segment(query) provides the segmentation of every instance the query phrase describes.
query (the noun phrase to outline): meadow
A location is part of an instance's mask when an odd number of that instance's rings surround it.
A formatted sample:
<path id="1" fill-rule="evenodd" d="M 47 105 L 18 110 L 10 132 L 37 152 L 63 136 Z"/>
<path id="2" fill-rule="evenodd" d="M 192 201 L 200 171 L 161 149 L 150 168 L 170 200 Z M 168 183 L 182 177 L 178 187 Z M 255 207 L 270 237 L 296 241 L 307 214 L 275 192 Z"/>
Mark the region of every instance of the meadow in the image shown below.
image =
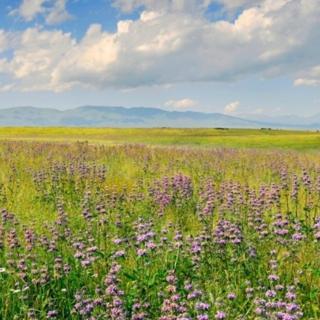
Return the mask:
<path id="1" fill-rule="evenodd" d="M 216 319 L 257 320 L 270 319 L 275 320 L 320 319 L 320 134 L 316 132 L 297 132 L 268 130 L 166 129 L 132 129 L 0 128 L 0 320 L 64 319 L 199 320 Z"/>
<path id="2" fill-rule="evenodd" d="M 51 128 L 31 127 L 27 127 L 23 128 L 19 127 L 0 127 L 0 140 L 58 142 L 88 142 L 92 144 L 106 144 L 110 145 L 121 144 L 144 144 L 156 146 L 185 146 L 247 148 L 272 148 L 304 150 L 311 150 L 320 149 L 320 132 L 316 131 L 302 131 L 255 129 L 186 129 L 164 128 L 143 129 L 135 128 L 62 128 L 53 127 Z"/>

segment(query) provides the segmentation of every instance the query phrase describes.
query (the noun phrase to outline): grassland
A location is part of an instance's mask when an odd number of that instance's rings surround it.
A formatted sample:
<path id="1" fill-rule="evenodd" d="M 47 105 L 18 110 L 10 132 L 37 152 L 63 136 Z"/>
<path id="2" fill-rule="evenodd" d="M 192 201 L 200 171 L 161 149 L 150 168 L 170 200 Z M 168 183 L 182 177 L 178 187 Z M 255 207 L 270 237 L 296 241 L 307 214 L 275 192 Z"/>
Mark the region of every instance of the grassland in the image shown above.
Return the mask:
<path id="1" fill-rule="evenodd" d="M 67 319 L 76 320 L 207 320 L 211 319 L 248 320 L 320 320 L 320 168 L 319 133 L 266 130 L 220 130 L 130 129 L 2 128 L 0 132 L 0 286 L 0 319 L 15 320 Z"/>
<path id="2" fill-rule="evenodd" d="M 123 144 L 127 143 L 157 145 L 177 145 L 198 146 L 244 148 L 283 148 L 301 150 L 320 149 L 320 133 L 316 132 L 276 130 L 231 129 L 227 130 L 211 129 L 172 129 L 168 128 L 156 129 L 127 129 L 105 128 L 0 128 L 0 140 L 11 140 L 66 142 L 87 141 L 91 143 L 106 144 Z"/>

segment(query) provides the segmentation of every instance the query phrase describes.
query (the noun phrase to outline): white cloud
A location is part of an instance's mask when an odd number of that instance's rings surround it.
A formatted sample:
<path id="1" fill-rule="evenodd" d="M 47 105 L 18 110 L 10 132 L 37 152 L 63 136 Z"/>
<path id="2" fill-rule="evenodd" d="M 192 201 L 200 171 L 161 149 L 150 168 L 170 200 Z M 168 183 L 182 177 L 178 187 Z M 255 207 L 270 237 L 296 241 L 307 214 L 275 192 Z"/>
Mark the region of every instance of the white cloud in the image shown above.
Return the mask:
<path id="1" fill-rule="evenodd" d="M 51 8 L 48 12 L 46 19 L 47 24 L 57 24 L 67 20 L 71 18 L 71 15 L 67 12 L 66 7 L 66 1 L 68 0 L 55 0 L 52 7 Z"/>
<path id="2" fill-rule="evenodd" d="M 119 1 L 115 3 L 124 10 L 129 11 L 138 6 L 143 5 L 147 8 L 137 20 L 119 21 L 116 32 L 111 33 L 105 32 L 100 25 L 91 25 L 82 39 L 76 40 L 69 34 L 57 30 L 49 31 L 37 28 L 15 33 L 14 39 L 8 44 L 15 53 L 3 62 L 0 72 L 7 74 L 16 89 L 27 90 L 64 90 L 77 86 L 90 86 L 95 88 L 118 87 L 125 89 L 143 86 L 172 84 L 182 82 L 209 81 L 232 81 L 244 78 L 251 74 L 268 77 L 287 74 L 294 78 L 304 70 L 320 63 L 320 30 L 319 25 L 320 7 L 317 0 L 278 0 L 275 4 L 274 0 L 261 0 L 259 5 L 247 7 L 257 2 L 247 1 L 224 1 L 226 6 L 236 5 L 245 7 L 235 21 L 210 21 L 205 19 L 201 12 L 211 1 L 173 0 L 159 1 L 151 0 Z M 189 9 L 196 5 L 198 10 L 196 15 Z M 59 8 L 63 8 L 66 1 L 61 1 Z M 306 76 L 298 77 L 302 79 L 310 79 Z M 58 21 L 59 14 L 53 21 Z M 42 14 L 48 16 L 48 12 Z"/>
<path id="3" fill-rule="evenodd" d="M 169 108 L 178 109 L 187 109 L 196 107 L 199 105 L 198 101 L 193 100 L 188 98 L 183 98 L 185 99 L 177 100 L 170 100 L 165 103 L 164 106 Z"/>
<path id="4" fill-rule="evenodd" d="M 194 12 L 199 10 L 201 11 L 206 9 L 214 0 L 160 0 L 162 1 L 156 0 L 114 0 L 113 2 L 114 6 L 118 8 L 122 11 L 128 13 L 138 8 L 144 8 L 149 11 L 168 12 Z"/>
<path id="5" fill-rule="evenodd" d="M 11 78 L 11 82 L 7 83 L 6 88 L 15 89 L 24 91 L 45 90 L 59 90 L 59 86 L 54 85 L 52 79 L 52 73 L 61 59 L 63 59 L 66 50 L 71 50 L 75 43 L 70 34 L 59 31 L 46 31 L 35 28 L 30 28 L 20 34 L 16 34 L 12 41 L 12 48 L 14 52 L 12 59 L 3 59 L 0 65 L 0 72 Z"/>
<path id="6" fill-rule="evenodd" d="M 66 0 L 22 0 L 22 1 L 19 7 L 10 13 L 14 15 L 18 15 L 26 21 L 30 21 L 34 20 L 37 16 L 42 15 L 44 18 L 47 24 L 55 24 L 60 23 L 71 18 L 70 14 L 66 11 Z"/>
<path id="7" fill-rule="evenodd" d="M 234 10 L 238 8 L 246 8 L 252 6 L 258 5 L 264 2 L 261 0 L 218 0 L 216 1 L 220 3 L 228 10 Z M 277 0 L 275 1 L 279 1 L 281 0 Z"/>
<path id="8" fill-rule="evenodd" d="M 147 10 L 152 10 L 164 12 L 199 12 L 206 10 L 210 4 L 215 3 L 220 3 L 227 10 L 234 10 L 238 8 L 244 8 L 264 3 L 264 0 L 160 0 L 114 0 L 113 3 L 115 7 L 126 13 L 131 12 L 138 8 L 143 8 Z"/>
<path id="9" fill-rule="evenodd" d="M 114 76 L 119 58 L 119 54 L 120 49 L 117 36 L 103 31 L 100 25 L 91 25 L 83 39 L 78 43 L 67 50 L 63 59 L 60 59 L 55 69 L 52 73 L 52 83 L 58 88 L 66 88 L 79 84 L 86 86 L 99 88 L 105 86 L 106 82 L 112 85 L 113 82 L 119 81 Z M 123 78 L 125 79 L 126 74 L 122 74 Z M 127 34 L 122 31 L 119 35 L 123 34 Z M 126 71 L 124 70 L 120 70 L 121 72 Z"/>
<path id="10" fill-rule="evenodd" d="M 44 13 L 45 9 L 44 6 L 44 2 L 45 4 L 46 0 L 23 0 L 16 12 L 18 14 L 24 19 L 27 21 L 31 21 L 39 14 Z"/>
<path id="11" fill-rule="evenodd" d="M 225 106 L 224 111 L 226 114 L 230 114 L 235 113 L 238 109 L 240 105 L 240 102 L 239 101 L 235 101 L 230 103 Z"/>
<path id="12" fill-rule="evenodd" d="M 13 88 L 14 90 L 14 86 L 13 84 L 9 84 L 3 85 L 0 84 L 0 92 L 7 92 L 12 90 Z"/>
<path id="13" fill-rule="evenodd" d="M 294 81 L 294 84 L 297 86 L 303 86 L 301 85 L 310 86 L 320 86 L 320 65 L 318 65 L 313 67 L 303 74 L 302 77 L 298 78 Z"/>

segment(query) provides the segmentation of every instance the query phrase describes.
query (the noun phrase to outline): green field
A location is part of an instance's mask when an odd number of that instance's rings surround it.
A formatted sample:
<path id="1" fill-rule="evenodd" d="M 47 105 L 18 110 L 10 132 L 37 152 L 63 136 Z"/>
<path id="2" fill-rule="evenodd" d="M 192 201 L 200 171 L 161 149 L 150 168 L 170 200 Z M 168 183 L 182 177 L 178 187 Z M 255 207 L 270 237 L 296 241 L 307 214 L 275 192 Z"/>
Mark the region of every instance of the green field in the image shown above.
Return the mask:
<path id="1" fill-rule="evenodd" d="M 0 234 L 0 320 L 43 320 L 47 319 L 86 320 L 206 320 L 215 319 L 242 320 L 320 320 L 320 134 L 313 132 L 297 132 L 268 130 L 154 129 L 1 128 L 0 133 Z"/>
<path id="2" fill-rule="evenodd" d="M 72 142 L 79 141 L 87 141 L 91 143 L 108 144 L 122 144 L 126 143 L 160 145 L 182 145 L 201 146 L 220 147 L 273 148 L 290 148 L 299 150 L 316 149 L 320 149 L 320 132 L 314 132 L 275 130 L 231 129 L 226 130 L 212 129 L 172 129 L 168 128 L 158 129 L 126 129 L 104 128 L 4 128 L 0 128 L 0 140 L 7 140 L 48 141 Z"/>

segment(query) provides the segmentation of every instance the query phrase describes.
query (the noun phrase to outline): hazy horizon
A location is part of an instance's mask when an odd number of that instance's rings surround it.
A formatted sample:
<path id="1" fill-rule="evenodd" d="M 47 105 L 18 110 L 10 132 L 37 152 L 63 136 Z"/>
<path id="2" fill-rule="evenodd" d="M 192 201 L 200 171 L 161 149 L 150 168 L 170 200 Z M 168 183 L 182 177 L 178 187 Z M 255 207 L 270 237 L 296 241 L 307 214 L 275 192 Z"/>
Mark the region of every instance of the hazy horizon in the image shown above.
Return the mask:
<path id="1" fill-rule="evenodd" d="M 309 118 L 315 115 L 320 115 L 320 110 L 313 113 L 309 115 L 305 115 L 290 113 L 278 113 L 273 115 L 269 115 L 261 113 L 253 113 L 247 112 L 249 113 L 233 112 L 232 114 L 218 111 L 210 110 L 188 109 L 189 110 L 177 109 L 171 109 L 164 106 L 148 106 L 138 105 L 134 106 L 116 105 L 91 105 L 79 105 L 68 107 L 59 106 L 53 107 L 40 106 L 28 105 L 20 105 L 5 107 L 0 105 L 0 110 L 23 108 L 49 109 L 60 111 L 64 111 L 73 110 L 84 107 L 89 107 L 96 108 L 94 107 L 104 108 L 108 107 L 115 108 L 135 109 L 139 108 L 150 109 L 159 109 L 164 111 L 173 112 L 187 112 L 185 111 L 197 112 L 206 114 L 216 113 L 223 114 L 234 117 L 254 117 L 258 118 L 266 116 L 271 118 L 274 117 L 283 117 L 288 116 L 305 118 Z"/>

